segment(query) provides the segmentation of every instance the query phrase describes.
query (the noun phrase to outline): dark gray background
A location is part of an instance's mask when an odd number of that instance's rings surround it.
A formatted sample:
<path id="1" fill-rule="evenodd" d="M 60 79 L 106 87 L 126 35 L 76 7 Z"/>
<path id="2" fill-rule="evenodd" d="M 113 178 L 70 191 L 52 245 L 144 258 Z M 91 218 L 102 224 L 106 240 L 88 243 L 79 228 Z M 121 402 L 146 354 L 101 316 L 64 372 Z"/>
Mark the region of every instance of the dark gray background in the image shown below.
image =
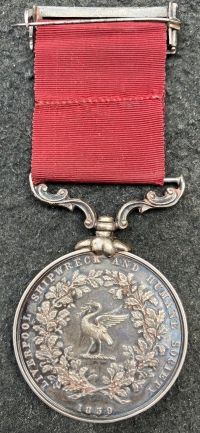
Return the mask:
<path id="1" fill-rule="evenodd" d="M 187 357 L 181 374 L 169 393 L 155 406 L 148 411 L 134 418 L 114 424 L 100 425 L 76 422 L 55 412 L 38 399 L 25 382 L 19 370 L 14 357 L 12 341 L 12 325 L 16 307 L 27 285 L 42 268 L 58 257 L 71 251 L 78 240 L 87 236 L 89 231 L 83 227 L 84 216 L 78 211 L 70 213 L 63 209 L 51 208 L 37 201 L 31 194 L 28 181 L 31 152 L 31 127 L 33 103 L 33 56 L 28 46 L 28 37 L 24 29 L 11 30 L 10 23 L 22 21 L 24 8 L 33 4 L 19 0 L 12 0 L 8 3 L 2 2 L 0 11 L 1 21 L 1 39 L 0 88 L 2 109 L 0 126 L 1 148 L 1 287 L 0 291 L 1 309 L 0 353 L 1 357 L 0 378 L 1 388 L 0 431 L 5 433 L 72 432 L 105 433 L 128 431 L 166 433 L 200 432 L 199 397 L 199 330 L 198 325 L 200 304 L 199 299 L 200 286 L 198 277 L 199 267 L 199 222 L 200 218 L 199 169 L 200 144 L 198 130 L 200 94 L 199 82 L 200 70 L 200 35 L 199 31 L 200 13 L 200 2 L 179 1 L 179 14 L 182 24 L 177 55 L 167 59 L 166 132 L 166 173 L 169 178 L 183 174 L 186 181 L 186 192 L 180 203 L 175 207 L 167 210 L 151 211 L 143 215 L 136 213 L 131 214 L 129 228 L 122 232 L 118 236 L 132 243 L 134 253 L 149 261 L 166 275 L 180 296 L 187 315 L 189 328 L 189 344 Z M 78 196 L 86 200 L 94 206 L 99 214 L 109 214 L 113 216 L 121 205 L 132 198 L 142 198 L 145 191 L 149 190 L 150 186 L 121 186 L 77 185 L 72 184 L 68 186 L 72 197 Z M 146 6 L 166 4 L 157 0 L 151 1 L 91 1 L 67 1 L 65 5 L 87 6 L 98 5 L 127 5 Z M 61 1 L 46 1 L 42 4 L 63 5 Z"/>

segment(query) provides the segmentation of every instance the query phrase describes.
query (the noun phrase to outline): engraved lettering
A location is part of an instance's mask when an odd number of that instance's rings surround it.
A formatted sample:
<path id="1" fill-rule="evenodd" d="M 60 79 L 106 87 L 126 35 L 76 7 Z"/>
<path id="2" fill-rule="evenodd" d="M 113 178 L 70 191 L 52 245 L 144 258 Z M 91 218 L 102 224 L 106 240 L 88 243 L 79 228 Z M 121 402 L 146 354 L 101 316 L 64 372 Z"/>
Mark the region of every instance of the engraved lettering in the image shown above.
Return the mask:
<path id="1" fill-rule="evenodd" d="M 118 253 L 113 257 L 96 256 L 88 250 L 84 252 L 76 252 L 59 261 L 53 264 L 34 281 L 20 311 L 18 326 L 21 338 L 21 351 L 23 351 L 23 366 L 28 369 L 30 382 L 34 383 L 39 394 L 48 393 L 48 397 L 54 407 L 60 404 L 61 399 L 65 399 L 65 412 L 70 406 L 70 412 L 80 418 L 88 420 L 111 421 L 114 414 L 118 418 L 124 413 L 130 413 L 135 407 L 136 399 L 138 407 L 144 407 L 148 399 L 152 405 L 163 389 L 169 388 L 174 372 L 178 367 L 184 341 L 181 340 L 182 323 L 178 300 L 165 282 L 150 265 L 146 266 L 142 259 L 139 265 L 131 254 Z M 179 329 L 172 333 L 172 327 L 178 325 Z M 102 330 L 106 328 L 106 339 L 102 335 Z M 59 387 L 54 394 L 54 386 L 59 383 Z M 143 381 L 139 380 L 141 370 Z M 34 304 L 35 296 L 37 300 Z"/>
<path id="2" fill-rule="evenodd" d="M 124 258 L 122 265 L 122 267 L 128 268 L 129 264 L 130 264 L 130 260 L 125 260 Z"/>
<path id="3" fill-rule="evenodd" d="M 166 373 L 162 371 L 160 375 L 158 376 L 162 379 L 164 380 L 168 377 L 168 373 L 167 375 Z"/>
<path id="4" fill-rule="evenodd" d="M 42 390 L 44 390 L 46 386 L 48 386 L 49 385 L 47 381 L 45 380 L 44 379 L 41 385 Z"/>
<path id="5" fill-rule="evenodd" d="M 28 366 L 28 367 L 35 366 L 35 361 L 34 363 L 33 357 L 31 360 L 27 360 L 26 362 Z"/>
<path id="6" fill-rule="evenodd" d="M 55 268 L 55 272 L 59 275 L 62 275 L 63 273 L 62 267 L 61 266 L 56 269 Z"/>
<path id="7" fill-rule="evenodd" d="M 133 271 L 137 272 L 139 270 L 139 266 L 135 263 L 134 263 L 132 268 L 130 269 Z"/>
<path id="8" fill-rule="evenodd" d="M 155 391 L 150 387 L 148 387 L 147 390 L 149 391 L 150 395 L 150 396 L 154 394 Z"/>
<path id="9" fill-rule="evenodd" d="M 52 273 L 48 275 L 47 275 L 46 279 L 47 278 L 51 281 L 49 282 L 54 282 L 55 278 L 54 279 L 54 274 Z"/>
<path id="10" fill-rule="evenodd" d="M 69 270 L 73 268 L 73 266 L 69 263 L 65 263 L 64 265 L 67 271 L 68 270 Z"/>
<path id="11" fill-rule="evenodd" d="M 85 256 L 84 259 L 84 263 L 87 265 L 91 263 L 91 259 L 90 256 Z"/>
<path id="12" fill-rule="evenodd" d="M 97 407 L 96 413 L 97 415 L 101 415 L 102 413 L 102 408 L 101 407 Z"/>
<path id="13" fill-rule="evenodd" d="M 163 291 L 158 294 L 160 295 L 162 299 L 166 299 L 164 298 L 169 297 L 169 294 L 165 291 Z"/>
<path id="14" fill-rule="evenodd" d="M 155 282 L 155 276 L 154 278 L 151 274 L 146 280 L 147 281 L 151 284 L 153 284 L 154 280 Z"/>
<path id="15" fill-rule="evenodd" d="M 87 406 L 85 411 L 87 414 L 91 414 L 91 407 L 89 406 Z"/>
<path id="16" fill-rule="evenodd" d="M 33 377 L 35 377 L 37 373 L 39 373 L 37 369 L 35 370 L 30 370 Z M 42 378 L 41 375 L 40 377 Z"/>
<path id="17" fill-rule="evenodd" d="M 173 302 L 165 302 L 165 305 L 168 310 L 173 304 L 171 303 Z"/>
<path id="18" fill-rule="evenodd" d="M 23 316 L 23 320 L 28 320 L 29 322 L 31 318 L 31 314 L 28 314 Z"/>
<path id="19" fill-rule="evenodd" d="M 101 263 L 100 258 L 96 255 L 94 255 L 93 258 L 93 263 Z"/>
<path id="20" fill-rule="evenodd" d="M 180 345 L 180 343 L 179 342 L 174 340 L 173 342 L 172 340 L 172 347 L 179 347 Z"/>
<path id="21" fill-rule="evenodd" d="M 27 340 L 29 338 L 29 334 L 27 333 L 22 333 L 21 336 L 22 339 Z"/>
<path id="22" fill-rule="evenodd" d="M 172 366 L 166 364 L 164 367 L 164 369 L 169 370 L 167 371 L 171 371 L 172 370 Z"/>
<path id="23" fill-rule="evenodd" d="M 31 299 L 36 302 L 39 300 L 39 296 L 35 294 L 32 294 Z"/>
<path id="24" fill-rule="evenodd" d="M 77 411 L 80 412 L 82 412 L 82 404 L 79 404 L 78 407 Z"/>
<path id="25" fill-rule="evenodd" d="M 41 294 L 43 293 L 44 289 L 41 285 L 38 285 L 36 289 L 36 293 L 37 292 Z M 38 298 L 39 300 L 39 297 Z"/>
<path id="26" fill-rule="evenodd" d="M 171 329 L 177 329 L 178 327 L 178 323 L 176 320 L 175 322 L 171 322 Z"/>
<path id="27" fill-rule="evenodd" d="M 170 352 L 171 355 L 175 357 L 179 354 L 178 353 L 177 351 L 172 349 Z"/>
<path id="28" fill-rule="evenodd" d="M 112 263 L 114 265 L 119 266 L 118 258 L 115 258 Z"/>
<path id="29" fill-rule="evenodd" d="M 77 258 L 73 259 L 76 265 L 76 267 L 78 267 L 82 266 L 82 263 L 80 258 Z"/>
<path id="30" fill-rule="evenodd" d="M 22 343 L 22 348 L 25 348 L 30 347 L 30 344 L 25 342 L 24 340 Z"/>
<path id="31" fill-rule="evenodd" d="M 170 357 L 167 361 L 168 364 L 175 365 L 175 363 L 174 359 L 171 358 Z"/>
<path id="32" fill-rule="evenodd" d="M 162 386 L 163 382 L 161 380 L 159 383 L 159 380 L 157 380 L 154 382 L 157 388 L 160 388 Z"/>
<path id="33" fill-rule="evenodd" d="M 37 378 L 35 378 L 35 381 L 38 382 L 41 380 L 43 380 L 43 377 L 41 375 Z M 32 371 L 31 372 L 32 374 Z"/>
<path id="34" fill-rule="evenodd" d="M 174 311 L 170 313 L 169 314 L 170 320 L 172 318 L 176 318 L 177 317 L 177 313 Z"/>
<path id="35" fill-rule="evenodd" d="M 161 283 L 159 282 L 154 286 L 155 290 L 158 290 L 162 288 L 163 287 Z"/>
<path id="36" fill-rule="evenodd" d="M 24 356 L 25 358 L 32 357 L 32 354 L 30 350 L 26 350 L 25 352 L 24 350 Z"/>
<path id="37" fill-rule="evenodd" d="M 92 414 L 93 413 L 100 416 L 102 414 L 106 412 L 109 415 L 111 415 L 113 411 L 112 407 L 109 406 L 104 408 L 99 406 L 97 407 L 87 406 L 84 408 L 82 404 L 79 404 L 77 408 L 77 412 L 83 413 L 84 412 L 88 414 Z M 46 385 L 44 386 L 50 385 L 45 381 L 42 382 L 46 382 Z M 42 384 L 41 387 L 42 389 Z"/>
<path id="38" fill-rule="evenodd" d="M 49 284 L 49 283 L 44 280 L 43 279 L 41 283 L 45 285 L 47 288 Z"/>
<path id="39" fill-rule="evenodd" d="M 27 323 L 22 323 L 22 329 L 25 330 L 29 329 L 30 327 L 31 326 Z"/>

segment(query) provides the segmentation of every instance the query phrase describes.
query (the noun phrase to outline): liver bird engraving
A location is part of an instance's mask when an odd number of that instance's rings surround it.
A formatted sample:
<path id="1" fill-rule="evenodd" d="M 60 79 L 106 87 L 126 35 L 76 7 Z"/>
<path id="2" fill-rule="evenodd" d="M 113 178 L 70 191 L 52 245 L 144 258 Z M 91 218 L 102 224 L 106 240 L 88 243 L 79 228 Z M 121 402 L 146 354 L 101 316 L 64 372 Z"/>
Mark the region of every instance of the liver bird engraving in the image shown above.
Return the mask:
<path id="1" fill-rule="evenodd" d="M 107 328 L 117 325 L 126 320 L 130 316 L 127 314 L 117 314 L 121 308 L 121 305 L 118 309 L 102 314 L 103 315 L 98 315 L 102 310 L 102 306 L 100 302 L 95 302 L 91 301 L 91 302 L 87 304 L 83 307 L 82 312 L 86 313 L 81 321 L 81 327 L 83 332 L 90 337 L 90 345 L 87 351 L 84 355 L 84 357 L 93 357 L 97 358 L 98 357 L 102 358 L 103 356 L 101 351 L 102 349 L 102 341 L 105 341 L 109 346 L 113 344 L 113 341 L 107 331 Z M 97 341 L 99 345 L 99 349 L 98 354 L 93 355 L 90 351 L 95 343 Z M 95 316 L 94 323 L 90 321 Z M 90 311 L 96 307 L 95 311 Z"/>

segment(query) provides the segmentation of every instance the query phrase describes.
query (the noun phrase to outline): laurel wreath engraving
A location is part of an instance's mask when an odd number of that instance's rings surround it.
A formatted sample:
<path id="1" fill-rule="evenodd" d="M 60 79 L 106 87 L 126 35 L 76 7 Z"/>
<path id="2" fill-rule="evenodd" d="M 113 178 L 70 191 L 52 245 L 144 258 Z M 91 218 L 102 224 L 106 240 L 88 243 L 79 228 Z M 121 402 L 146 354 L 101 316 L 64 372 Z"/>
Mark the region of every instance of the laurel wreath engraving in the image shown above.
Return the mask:
<path id="1" fill-rule="evenodd" d="M 122 404 L 130 403 L 129 396 L 131 392 L 135 393 L 144 387 L 149 377 L 154 376 L 155 372 L 159 365 L 159 355 L 165 355 L 166 346 L 159 341 L 168 330 L 164 324 L 165 318 L 165 311 L 154 308 L 159 302 L 154 296 L 153 292 L 144 285 L 135 283 L 132 273 L 126 274 L 116 271 L 99 271 L 91 270 L 87 276 L 82 274 L 77 270 L 73 274 L 71 282 L 63 278 L 56 285 L 51 287 L 45 296 L 46 300 L 37 309 L 36 319 L 37 324 L 32 327 L 36 333 L 34 341 L 37 348 L 36 357 L 40 362 L 42 373 L 48 373 L 47 378 L 54 388 L 61 388 L 65 391 L 68 398 L 75 400 L 88 395 L 92 395 L 97 392 L 101 393 Z M 140 335 L 136 345 L 122 345 L 124 359 L 123 363 L 110 362 L 106 373 L 102 378 L 103 386 L 99 387 L 95 383 L 97 375 L 83 364 L 83 360 L 75 358 L 72 346 L 63 347 L 62 335 L 70 320 L 70 310 L 75 307 L 75 301 L 99 286 L 107 287 L 109 292 L 114 299 L 123 299 L 125 308 L 130 310 L 133 326 Z"/>

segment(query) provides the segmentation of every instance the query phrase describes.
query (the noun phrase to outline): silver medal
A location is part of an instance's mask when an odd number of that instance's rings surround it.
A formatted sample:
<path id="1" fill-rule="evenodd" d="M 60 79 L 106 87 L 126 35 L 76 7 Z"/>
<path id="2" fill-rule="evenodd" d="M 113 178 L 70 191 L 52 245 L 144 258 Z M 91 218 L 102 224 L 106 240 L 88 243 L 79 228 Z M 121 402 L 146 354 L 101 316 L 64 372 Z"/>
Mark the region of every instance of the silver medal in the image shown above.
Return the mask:
<path id="1" fill-rule="evenodd" d="M 45 268 L 31 283 L 25 292 L 17 309 L 14 326 L 14 344 L 17 361 L 24 377 L 35 393 L 46 403 L 58 412 L 79 420 L 95 422 L 111 422 L 125 419 L 144 411 L 161 399 L 174 383 L 183 365 L 187 344 L 187 327 L 185 314 L 180 300 L 176 292 L 166 278 L 150 264 L 130 253 L 130 246 L 112 236 L 117 227 L 127 227 L 127 214 L 136 207 L 141 211 L 155 207 L 171 206 L 181 197 L 184 187 L 183 179 L 178 179 L 179 189 L 169 188 L 163 197 L 158 197 L 152 192 L 141 202 L 131 201 L 121 208 L 115 221 L 109 217 L 96 218 L 95 212 L 83 201 L 69 198 L 67 191 L 61 189 L 56 196 L 50 195 L 44 185 L 32 188 L 35 195 L 42 200 L 67 207 L 78 206 L 86 213 L 86 226 L 97 227 L 96 235 L 77 244 L 76 251 L 57 260 Z"/>

